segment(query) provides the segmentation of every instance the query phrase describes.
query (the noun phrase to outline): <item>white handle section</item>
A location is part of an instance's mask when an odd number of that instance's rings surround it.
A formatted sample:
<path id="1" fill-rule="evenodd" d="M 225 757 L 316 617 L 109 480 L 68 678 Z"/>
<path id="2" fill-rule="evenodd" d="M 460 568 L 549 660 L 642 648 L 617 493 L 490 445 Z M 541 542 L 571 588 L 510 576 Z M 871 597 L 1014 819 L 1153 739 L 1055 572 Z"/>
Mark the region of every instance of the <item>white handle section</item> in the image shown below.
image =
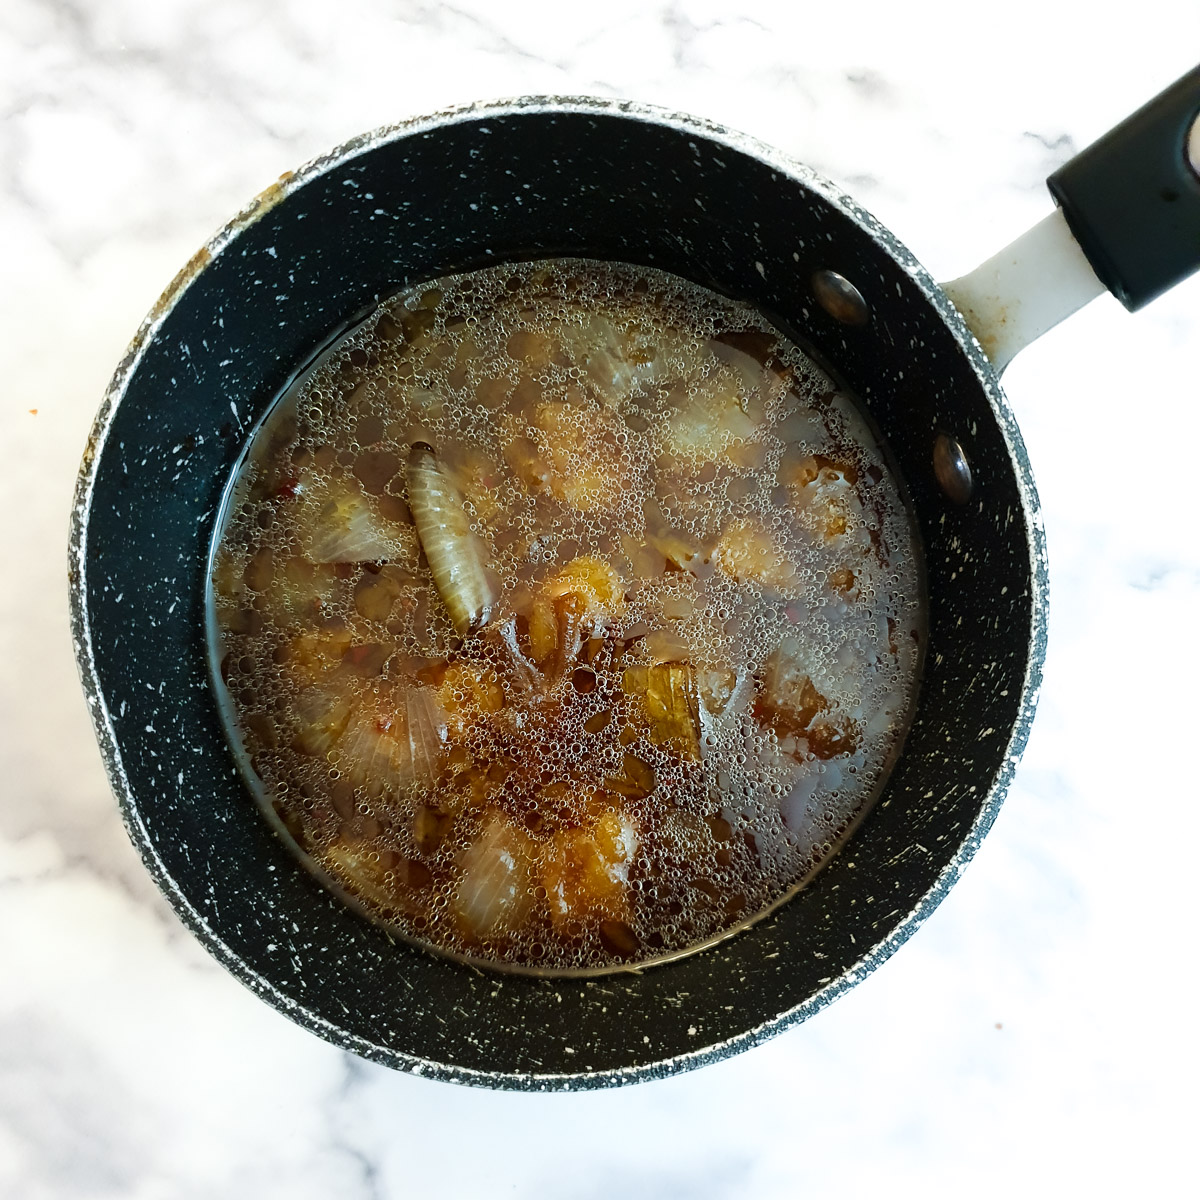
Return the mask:
<path id="1" fill-rule="evenodd" d="M 1071 233 L 1061 210 L 1057 210 L 973 271 L 942 286 L 1000 374 L 1019 351 L 1105 290 Z"/>

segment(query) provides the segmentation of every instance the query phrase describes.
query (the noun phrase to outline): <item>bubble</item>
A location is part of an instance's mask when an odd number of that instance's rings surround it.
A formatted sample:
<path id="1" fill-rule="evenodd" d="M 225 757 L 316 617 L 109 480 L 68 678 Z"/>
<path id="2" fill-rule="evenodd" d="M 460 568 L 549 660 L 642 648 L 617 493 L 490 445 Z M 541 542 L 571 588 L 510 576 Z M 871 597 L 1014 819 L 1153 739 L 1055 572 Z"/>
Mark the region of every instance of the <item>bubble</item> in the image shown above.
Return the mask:
<path id="1" fill-rule="evenodd" d="M 251 459 L 223 536 L 241 568 L 264 547 L 282 564 L 306 553 L 306 523 L 328 508 L 364 444 L 405 458 L 414 427 L 435 444 L 464 492 L 464 508 L 489 548 L 502 614 L 525 614 L 542 581 L 582 554 L 625 565 L 661 516 L 665 533 L 692 541 L 698 565 L 639 575 L 626 597 L 625 629 L 679 621 L 688 662 L 705 670 L 743 672 L 745 692 L 726 714 L 704 711 L 691 762 L 629 725 L 638 719 L 621 687 L 625 668 L 655 661 L 643 634 L 615 657 L 601 637 L 603 655 L 565 671 L 534 700 L 522 700 L 500 643 L 458 642 L 430 584 L 404 583 L 389 616 L 368 629 L 353 600 L 363 569 L 354 564 L 321 564 L 321 590 L 258 571 L 257 629 L 238 630 L 239 595 L 216 599 L 224 656 L 253 684 L 234 697 L 267 792 L 305 846 L 343 846 L 341 873 L 365 905 L 399 932 L 451 952 L 561 969 L 611 963 L 597 929 L 603 919 L 629 929 L 644 957 L 682 948 L 768 907 L 829 855 L 882 781 L 887 744 L 859 753 L 815 799 L 824 820 L 785 830 L 779 811 L 803 771 L 827 778 L 805 732 L 761 725 L 771 656 L 801 632 L 815 665 L 837 661 L 843 675 L 825 686 L 836 709 L 866 724 L 873 713 L 901 711 L 920 657 L 887 649 L 920 628 L 914 559 L 883 562 L 874 547 L 911 544 L 904 504 L 854 404 L 792 346 L 775 344 L 792 377 L 787 386 L 737 382 L 737 404 L 756 408 L 757 431 L 724 430 L 710 455 L 670 464 L 670 423 L 729 369 L 714 359 L 711 340 L 769 335 L 769 327 L 748 309 L 646 268 L 566 262 L 496 268 L 419 287 L 391 302 L 322 361 L 262 429 L 261 445 L 277 437 L 276 458 Z M 467 855 L 483 840 L 490 813 L 518 822 L 530 804 L 529 888 L 542 916 L 516 929 L 470 942 L 453 916 Z M 575 837 L 605 815 L 634 823 L 638 842 L 628 861 L 627 912 L 594 912 L 559 929 L 547 918 L 545 873 L 556 837 Z M 809 453 L 840 459 L 870 481 L 871 509 L 829 545 L 806 535 L 785 476 L 795 459 L 789 412 L 818 413 Z M 371 784 L 347 806 L 345 789 L 364 773 L 362 754 L 391 771 L 408 728 L 385 702 L 419 685 L 448 709 L 442 776 L 421 786 Z M 729 575 L 711 553 L 729 520 L 751 514 L 796 569 L 788 595 Z M 489 665 L 506 684 L 499 715 L 476 712 L 476 689 L 464 679 L 440 679 L 447 661 Z M 337 639 L 348 633 L 355 647 L 389 638 L 390 657 L 377 675 L 357 673 Z M 545 479 L 522 482 L 506 449 L 517 433 L 534 443 Z M 619 786 L 627 753 L 654 770 L 654 791 L 626 796 Z M 832 572 L 850 570 L 858 588 L 858 607 L 826 592 Z M 417 580 L 426 569 L 411 542 L 409 558 L 372 565 Z M 563 406 L 556 448 L 539 424 L 538 403 Z M 704 818 L 727 811 L 733 839 L 717 847 Z M 522 330 L 529 361 L 509 360 L 506 346 Z M 643 361 L 621 361 L 621 345 L 654 345 Z M 607 367 L 631 381 L 620 395 L 604 389 Z M 681 822 L 672 850 L 662 832 L 669 811 Z M 344 821 L 328 798 L 335 781 L 341 788 Z M 403 469 L 386 488 L 405 499 Z M 270 498 L 285 470 L 287 499 Z M 275 748 L 252 741 L 275 730 Z"/>

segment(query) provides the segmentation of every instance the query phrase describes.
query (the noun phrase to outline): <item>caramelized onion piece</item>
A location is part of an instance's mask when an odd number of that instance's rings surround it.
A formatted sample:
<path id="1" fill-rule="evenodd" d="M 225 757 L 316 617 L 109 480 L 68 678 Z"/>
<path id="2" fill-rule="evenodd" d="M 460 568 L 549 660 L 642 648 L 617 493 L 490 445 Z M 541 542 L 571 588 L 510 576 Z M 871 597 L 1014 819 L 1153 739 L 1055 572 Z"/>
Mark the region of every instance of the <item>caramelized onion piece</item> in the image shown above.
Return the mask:
<path id="1" fill-rule="evenodd" d="M 640 701 L 641 716 L 652 744 L 671 750 L 680 757 L 694 761 L 699 761 L 699 696 L 692 667 L 686 663 L 665 663 L 646 666 L 631 666 L 622 675 L 622 689 L 628 695 Z"/>
<path id="2" fill-rule="evenodd" d="M 610 564 L 596 557 L 584 556 L 575 559 L 545 581 L 534 601 L 529 618 L 529 633 L 532 657 L 542 666 L 549 664 L 553 675 L 560 676 L 575 662 L 589 634 L 602 630 L 625 609 L 624 583 Z"/>
<path id="3" fill-rule="evenodd" d="M 638 837 L 632 820 L 623 813 L 612 811 L 603 814 L 589 827 L 559 830 L 545 846 L 542 855 L 542 881 L 552 922 L 557 927 L 571 921 L 594 916 L 629 919 L 629 906 L 627 893 L 629 866 L 637 850 Z"/>
<path id="4" fill-rule="evenodd" d="M 495 596 L 457 489 L 440 467 L 434 449 L 425 442 L 412 443 L 407 468 L 409 503 L 419 538 L 439 593 L 447 608 L 458 635 L 465 636 L 485 624 L 491 613 Z"/>

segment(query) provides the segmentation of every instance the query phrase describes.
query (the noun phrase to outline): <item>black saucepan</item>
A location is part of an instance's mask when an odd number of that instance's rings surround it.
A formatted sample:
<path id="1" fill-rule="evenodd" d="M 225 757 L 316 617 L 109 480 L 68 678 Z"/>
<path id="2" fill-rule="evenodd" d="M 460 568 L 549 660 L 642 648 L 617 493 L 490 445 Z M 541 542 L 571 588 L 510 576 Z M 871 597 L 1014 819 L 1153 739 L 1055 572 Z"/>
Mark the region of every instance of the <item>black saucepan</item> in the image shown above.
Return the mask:
<path id="1" fill-rule="evenodd" d="M 78 487 L 70 547 L 73 624 L 80 670 L 108 771 L 134 843 L 180 916 L 221 963 L 287 1016 L 356 1054 L 417 1073 L 489 1086 L 544 1089 L 605 1086 L 681 1071 L 753 1044 L 811 1015 L 886 959 L 944 896 L 992 823 L 1029 731 L 1043 656 L 1047 578 L 1038 506 L 1025 452 L 993 367 L 955 307 L 902 245 L 837 189 L 765 147 L 705 122 L 621 103 L 532 98 L 418 119 L 358 139 L 273 185 L 198 253 L 151 312 L 116 373 L 90 438 Z M 924 542 L 929 594 L 929 643 L 916 720 L 887 789 L 848 845 L 805 890 L 758 925 L 712 948 L 668 965 L 595 979 L 543 979 L 475 970 L 396 941 L 321 888 L 270 829 L 240 781 L 210 692 L 205 653 L 205 565 L 223 491 L 251 429 L 298 366 L 380 299 L 417 281 L 497 262 L 560 254 L 653 265 L 761 307 L 828 366 L 868 407 L 901 467 Z M 1186 139 L 1200 105 L 1199 70 L 1058 174 L 1053 187 L 1097 274 L 1133 308 L 1198 264 L 1200 184 L 1187 165 Z"/>

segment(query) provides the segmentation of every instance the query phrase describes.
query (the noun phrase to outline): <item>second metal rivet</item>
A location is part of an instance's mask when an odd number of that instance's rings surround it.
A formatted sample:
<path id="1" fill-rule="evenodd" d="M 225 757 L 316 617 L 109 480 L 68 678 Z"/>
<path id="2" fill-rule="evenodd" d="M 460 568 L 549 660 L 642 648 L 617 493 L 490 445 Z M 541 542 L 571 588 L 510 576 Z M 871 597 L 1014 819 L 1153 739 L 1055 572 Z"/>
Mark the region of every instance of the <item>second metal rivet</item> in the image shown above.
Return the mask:
<path id="1" fill-rule="evenodd" d="M 964 505 L 971 499 L 974 483 L 972 471 L 964 450 L 957 440 L 945 433 L 938 433 L 933 448 L 933 469 L 939 485 L 946 496 L 955 504 Z"/>
<path id="2" fill-rule="evenodd" d="M 870 310 L 860 291 L 847 279 L 836 271 L 825 269 L 815 272 L 812 278 L 812 290 L 819 304 L 831 316 L 844 324 L 858 326 L 866 324 L 870 315 Z"/>

